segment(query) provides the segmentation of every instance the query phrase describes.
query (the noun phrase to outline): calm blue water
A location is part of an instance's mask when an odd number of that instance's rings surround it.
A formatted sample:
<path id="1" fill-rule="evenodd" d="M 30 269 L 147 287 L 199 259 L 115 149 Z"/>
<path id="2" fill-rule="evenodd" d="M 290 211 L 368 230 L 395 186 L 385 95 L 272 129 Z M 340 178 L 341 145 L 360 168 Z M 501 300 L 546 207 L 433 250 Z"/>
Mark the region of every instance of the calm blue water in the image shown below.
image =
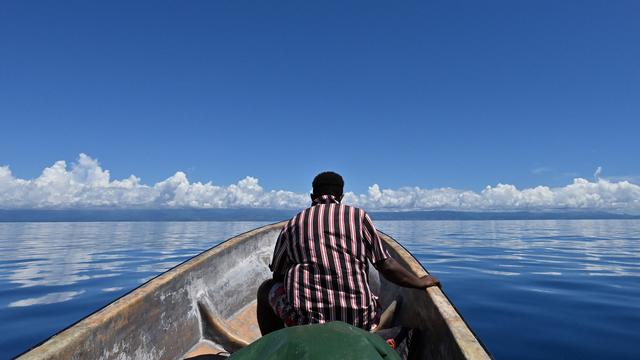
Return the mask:
<path id="1" fill-rule="evenodd" d="M 474 330 L 497 359 L 600 359 L 605 358 L 640 359 L 640 220 L 559 221 L 385 221 L 377 223 L 378 227 L 396 238 L 443 282 L 443 288 Z M 125 222 L 119 223 L 0 223 L 0 358 L 10 358 L 108 303 L 154 276 L 229 237 L 264 224 L 245 222 Z"/>

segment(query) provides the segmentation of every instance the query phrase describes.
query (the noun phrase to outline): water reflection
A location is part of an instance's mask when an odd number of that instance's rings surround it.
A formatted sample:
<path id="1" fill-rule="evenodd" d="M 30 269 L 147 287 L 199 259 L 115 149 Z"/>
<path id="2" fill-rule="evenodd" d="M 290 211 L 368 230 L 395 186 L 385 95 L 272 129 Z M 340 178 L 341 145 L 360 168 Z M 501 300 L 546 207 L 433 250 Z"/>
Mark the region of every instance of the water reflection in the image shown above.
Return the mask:
<path id="1" fill-rule="evenodd" d="M 111 288 L 106 288 L 100 289 L 104 292 L 113 292 L 118 291 L 123 289 L 123 287 L 109 287 Z"/>
<path id="2" fill-rule="evenodd" d="M 567 273 L 580 273 L 598 276 L 640 276 L 640 244 L 637 237 L 629 236 L 640 233 L 640 222 L 631 220 L 593 220 L 559 221 L 550 220 L 546 221 L 455 221 L 403 222 L 382 221 L 377 224 L 382 230 L 396 237 L 413 252 L 421 253 L 427 266 L 432 267 L 437 264 L 439 269 L 450 268 L 461 268 L 460 264 L 474 263 L 463 268 L 473 271 L 509 276 L 514 273 L 497 270 L 496 267 L 525 267 L 529 274 L 562 276 Z"/>
<path id="3" fill-rule="evenodd" d="M 158 273 L 174 266 L 231 235 L 260 225 L 263 223 L 208 223 L 160 222 L 138 223 L 46 223 L 0 224 L 0 282 L 9 282 L 22 288 L 38 286 L 55 287 L 75 284 L 93 279 L 117 276 L 124 273 Z"/>
<path id="4" fill-rule="evenodd" d="M 50 293 L 44 296 L 34 298 L 30 298 L 9 303 L 8 307 L 23 307 L 35 305 L 52 304 L 64 302 L 68 301 L 72 299 L 78 295 L 82 294 L 86 291 L 82 290 L 83 291 L 72 291 L 62 292 Z"/>

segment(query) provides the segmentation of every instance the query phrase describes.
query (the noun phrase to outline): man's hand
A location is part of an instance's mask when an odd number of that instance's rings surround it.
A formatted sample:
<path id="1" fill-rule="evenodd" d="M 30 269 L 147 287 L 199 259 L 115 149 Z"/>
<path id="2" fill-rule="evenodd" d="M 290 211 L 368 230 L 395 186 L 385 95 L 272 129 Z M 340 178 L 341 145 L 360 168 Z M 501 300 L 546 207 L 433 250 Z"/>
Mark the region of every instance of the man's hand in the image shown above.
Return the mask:
<path id="1" fill-rule="evenodd" d="M 421 288 L 425 288 L 425 289 L 429 287 L 436 286 L 441 287 L 441 283 L 438 279 L 431 275 L 426 275 L 419 278 L 420 284 L 421 284 Z"/>

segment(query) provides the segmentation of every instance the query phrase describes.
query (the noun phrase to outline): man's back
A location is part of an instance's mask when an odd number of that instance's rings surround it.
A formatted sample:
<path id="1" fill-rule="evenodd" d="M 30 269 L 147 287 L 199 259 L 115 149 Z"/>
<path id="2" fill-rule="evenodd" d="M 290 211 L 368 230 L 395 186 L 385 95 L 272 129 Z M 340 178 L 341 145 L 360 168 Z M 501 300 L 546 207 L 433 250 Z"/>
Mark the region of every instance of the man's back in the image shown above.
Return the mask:
<path id="1" fill-rule="evenodd" d="M 439 280 L 429 275 L 419 277 L 408 271 L 386 252 L 370 218 L 363 210 L 340 204 L 344 193 L 344 181 L 340 175 L 334 172 L 324 172 L 317 175 L 312 182 L 313 191 L 310 195 L 313 204 L 288 222 L 277 240 L 271 267 L 273 278 L 264 281 L 257 290 L 257 317 L 261 332 L 264 335 L 287 326 L 340 320 L 368 331 L 376 323 L 377 298 L 371 293 L 368 282 L 368 263 L 372 263 L 384 278 L 400 286 L 419 289 L 439 285 Z"/>
<path id="2" fill-rule="evenodd" d="M 272 263 L 273 276 L 283 276 L 287 299 L 299 317 L 298 324 L 319 323 L 336 320 L 340 320 L 361 328 L 369 329 L 376 315 L 376 298 L 371 292 L 367 280 L 368 262 L 375 263 L 390 257 L 384 249 L 370 218 L 363 210 L 340 204 L 333 195 L 324 195 L 314 200 L 312 206 L 296 215 L 284 228 L 277 242 Z"/>

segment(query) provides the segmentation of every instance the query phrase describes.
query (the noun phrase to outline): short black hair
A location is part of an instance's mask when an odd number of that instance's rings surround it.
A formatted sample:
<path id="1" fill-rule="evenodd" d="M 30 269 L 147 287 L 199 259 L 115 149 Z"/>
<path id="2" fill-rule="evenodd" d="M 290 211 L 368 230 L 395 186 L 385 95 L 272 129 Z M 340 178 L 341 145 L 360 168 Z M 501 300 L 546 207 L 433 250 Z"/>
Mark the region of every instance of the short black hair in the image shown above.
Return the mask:
<path id="1" fill-rule="evenodd" d="M 342 177 L 338 174 L 334 172 L 328 171 L 319 174 L 315 177 L 312 184 L 314 196 L 331 195 L 338 197 L 343 195 L 344 182 Z"/>

